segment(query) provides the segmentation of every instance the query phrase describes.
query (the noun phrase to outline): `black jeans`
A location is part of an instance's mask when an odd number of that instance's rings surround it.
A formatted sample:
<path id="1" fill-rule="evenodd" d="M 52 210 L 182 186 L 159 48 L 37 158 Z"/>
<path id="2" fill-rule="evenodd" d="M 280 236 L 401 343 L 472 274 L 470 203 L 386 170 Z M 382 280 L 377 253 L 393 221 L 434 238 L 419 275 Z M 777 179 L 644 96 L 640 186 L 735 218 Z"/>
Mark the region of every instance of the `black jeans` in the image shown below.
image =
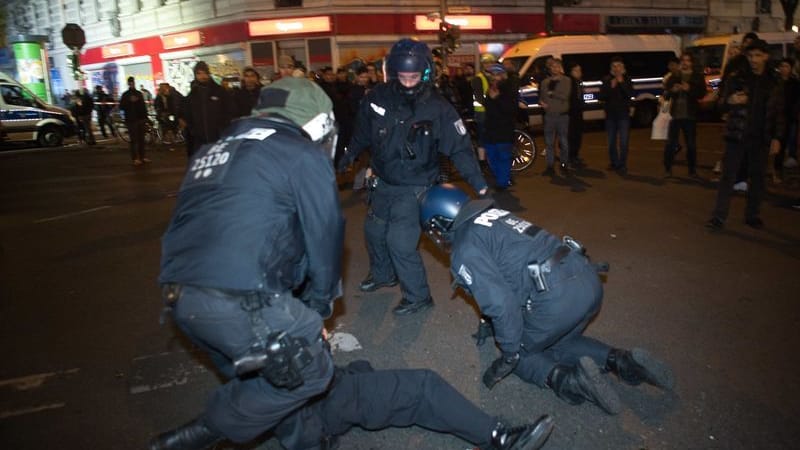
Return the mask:
<path id="1" fill-rule="evenodd" d="M 725 152 L 722 162 L 722 174 L 719 185 L 713 216 L 725 222 L 729 214 L 730 200 L 734 184 L 737 180 L 737 174 L 744 159 L 747 164 L 748 186 L 745 219 L 758 218 L 760 211 L 760 206 L 765 190 L 765 174 L 768 156 L 768 149 L 763 141 L 759 138 L 746 140 L 739 142 L 726 142 Z"/>
<path id="2" fill-rule="evenodd" d="M 679 133 L 683 132 L 687 150 L 687 163 L 689 174 L 694 174 L 696 171 L 696 159 L 697 155 L 696 142 L 696 121 L 692 119 L 671 119 L 668 130 L 668 139 L 665 145 L 664 152 L 664 166 L 667 171 L 671 171 L 679 141 Z"/>
<path id="3" fill-rule="evenodd" d="M 142 120 L 132 120 L 126 122 L 130 139 L 129 147 L 132 160 L 140 160 L 145 158 L 145 122 L 143 118 Z"/>

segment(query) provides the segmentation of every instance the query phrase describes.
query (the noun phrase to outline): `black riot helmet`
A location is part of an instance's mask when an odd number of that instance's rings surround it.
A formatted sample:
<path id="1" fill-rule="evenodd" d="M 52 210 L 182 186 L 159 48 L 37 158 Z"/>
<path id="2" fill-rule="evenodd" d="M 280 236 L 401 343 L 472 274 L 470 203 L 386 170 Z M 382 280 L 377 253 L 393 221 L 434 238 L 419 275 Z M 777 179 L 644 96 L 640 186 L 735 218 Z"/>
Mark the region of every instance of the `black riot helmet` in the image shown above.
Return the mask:
<path id="1" fill-rule="evenodd" d="M 393 45 L 387 58 L 386 65 L 386 70 L 389 82 L 393 83 L 402 93 L 411 96 L 415 96 L 419 94 L 431 84 L 433 76 L 433 60 L 431 52 L 426 44 L 422 42 L 408 38 L 403 38 Z M 399 83 L 398 76 L 399 72 L 416 72 L 421 74 L 421 78 L 419 83 L 412 87 L 406 87 Z"/>
<path id="2" fill-rule="evenodd" d="M 420 197 L 420 222 L 425 233 L 436 245 L 449 252 L 449 243 L 451 236 L 451 229 L 454 220 L 463 206 L 471 200 L 468 194 L 452 184 L 440 184 L 430 188 Z"/>

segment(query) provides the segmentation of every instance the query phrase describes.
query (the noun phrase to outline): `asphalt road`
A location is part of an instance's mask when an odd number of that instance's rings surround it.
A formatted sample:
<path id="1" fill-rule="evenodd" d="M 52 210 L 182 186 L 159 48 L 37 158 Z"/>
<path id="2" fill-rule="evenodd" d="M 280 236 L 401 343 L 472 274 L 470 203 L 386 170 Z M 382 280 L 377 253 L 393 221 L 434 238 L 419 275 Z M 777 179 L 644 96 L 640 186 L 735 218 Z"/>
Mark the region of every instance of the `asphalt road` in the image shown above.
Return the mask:
<path id="1" fill-rule="evenodd" d="M 541 161 L 516 177 L 516 185 L 501 204 L 557 234 L 569 234 L 584 242 L 593 258 L 610 262 L 604 306 L 586 334 L 621 347 L 643 346 L 672 365 L 678 383 L 674 392 L 616 384 L 625 408 L 619 416 L 608 416 L 592 405 L 568 406 L 550 392 L 509 377 L 489 392 L 480 382 L 480 374 L 498 354 L 489 344 L 477 349 L 469 336 L 478 324 L 474 304 L 460 292 L 452 293 L 445 260 L 427 241 L 420 245 L 437 307 L 413 317 L 395 318 L 390 309 L 401 299 L 397 287 L 363 295 L 356 287 L 369 269 L 363 242 L 364 196 L 342 187 L 341 198 L 347 218 L 345 294 L 328 326 L 338 344 L 334 357 L 338 364 L 366 358 L 377 368 L 433 368 L 486 411 L 518 424 L 548 412 L 556 418 L 556 429 L 546 449 L 796 449 L 800 440 L 800 381 L 798 357 L 800 314 L 800 212 L 790 208 L 800 197 L 800 177 L 796 172 L 783 186 L 771 187 L 762 213 L 767 228 L 756 232 L 742 224 L 744 199 L 735 197 L 727 230 L 716 235 L 704 229 L 716 194 L 711 168 L 721 153 L 720 124 L 702 124 L 699 131 L 701 181 L 687 178 L 685 164 L 675 167 L 675 179 L 661 179 L 661 143 L 649 141 L 649 130 L 634 130 L 627 177 L 606 171 L 605 136 L 601 130 L 587 133 L 583 154 L 590 166 L 569 179 L 542 177 Z M 0 447 L 11 449 L 140 449 L 151 435 L 187 421 L 200 412 L 207 395 L 219 382 L 203 357 L 195 352 L 170 324 L 159 325 L 160 302 L 157 280 L 161 235 L 166 226 L 185 164 L 185 153 L 163 149 L 150 151 L 154 163 L 134 169 L 123 146 L 108 140 L 95 147 L 68 146 L 60 150 L 0 151 L 0 346 L 4 349 L 0 377 Z M 470 445 L 456 438 L 413 427 L 372 432 L 353 430 L 341 439 L 341 449 L 463 449 Z M 273 439 L 240 448 L 280 448 Z"/>

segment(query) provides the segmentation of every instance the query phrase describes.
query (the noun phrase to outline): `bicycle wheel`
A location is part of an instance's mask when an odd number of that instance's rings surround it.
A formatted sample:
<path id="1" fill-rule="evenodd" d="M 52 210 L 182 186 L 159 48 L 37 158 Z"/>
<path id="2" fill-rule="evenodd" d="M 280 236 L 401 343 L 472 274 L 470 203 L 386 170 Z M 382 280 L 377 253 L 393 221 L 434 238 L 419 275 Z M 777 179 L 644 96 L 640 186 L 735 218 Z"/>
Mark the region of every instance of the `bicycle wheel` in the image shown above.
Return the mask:
<path id="1" fill-rule="evenodd" d="M 511 170 L 517 172 L 524 170 L 530 166 L 534 161 L 537 154 L 535 141 L 532 136 L 525 131 L 519 129 L 515 129 L 514 137 L 512 166 Z"/>

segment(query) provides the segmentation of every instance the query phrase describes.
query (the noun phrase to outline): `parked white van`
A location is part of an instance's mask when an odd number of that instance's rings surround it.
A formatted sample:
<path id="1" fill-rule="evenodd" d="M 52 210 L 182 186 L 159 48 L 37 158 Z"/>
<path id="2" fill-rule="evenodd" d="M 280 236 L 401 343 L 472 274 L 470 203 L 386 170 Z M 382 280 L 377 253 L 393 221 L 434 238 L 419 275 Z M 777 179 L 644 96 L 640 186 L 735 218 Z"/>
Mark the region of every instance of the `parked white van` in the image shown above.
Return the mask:
<path id="1" fill-rule="evenodd" d="M 711 91 L 717 89 L 730 56 L 734 49 L 740 46 L 745 34 L 728 34 L 723 35 L 700 38 L 687 47 L 687 51 L 692 53 L 697 64 L 703 69 L 707 85 Z M 795 32 L 766 32 L 764 33 L 757 33 L 759 37 L 767 42 L 771 59 L 776 60 L 787 56 L 796 58 L 800 56 L 794 54 L 793 42 L 799 34 Z"/>
<path id="2" fill-rule="evenodd" d="M 535 80 L 541 80 L 547 60 L 552 57 L 562 59 L 566 70 L 573 63 L 581 64 L 583 74 L 585 110 L 584 118 L 588 120 L 603 119 L 604 115 L 598 96 L 603 77 L 609 73 L 611 59 L 615 56 L 623 57 L 628 74 L 632 79 L 635 92 L 632 113 L 635 123 L 648 126 L 656 116 L 658 98 L 662 92 L 662 78 L 666 73 L 669 58 L 678 56 L 681 50 L 680 39 L 672 35 L 565 35 L 544 37 L 519 42 L 505 52 L 501 59 L 512 61 L 522 80 L 520 91 L 521 100 L 528 106 L 532 123 L 541 123 L 541 107 L 538 101 L 538 86 Z"/>
<path id="3" fill-rule="evenodd" d="M 76 134 L 75 121 L 69 111 L 63 108 L 48 104 L 39 98 L 24 86 L 4 73 L 0 72 L 0 131 L 2 135 L 0 141 L 35 141 L 42 146 L 61 146 L 64 138 Z"/>

